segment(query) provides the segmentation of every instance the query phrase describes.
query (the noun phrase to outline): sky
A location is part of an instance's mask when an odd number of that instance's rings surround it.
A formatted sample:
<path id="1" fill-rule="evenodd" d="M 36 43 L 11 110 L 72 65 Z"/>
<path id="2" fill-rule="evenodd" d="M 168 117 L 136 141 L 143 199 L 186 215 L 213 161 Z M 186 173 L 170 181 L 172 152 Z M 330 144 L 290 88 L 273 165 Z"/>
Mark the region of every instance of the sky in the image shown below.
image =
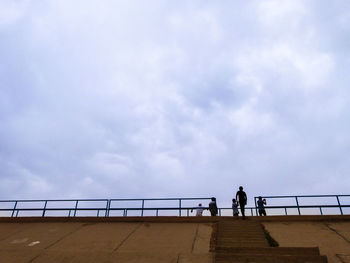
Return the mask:
<path id="1" fill-rule="evenodd" d="M 203 197 L 216 196 L 219 204 L 228 204 L 241 184 L 245 188 L 251 205 L 254 195 L 349 194 L 350 176 L 350 73 L 350 0 L 283 0 L 216 1 L 204 0 L 178 1 L 152 0 L 148 1 L 92 0 L 0 0 L 0 199 Z"/>

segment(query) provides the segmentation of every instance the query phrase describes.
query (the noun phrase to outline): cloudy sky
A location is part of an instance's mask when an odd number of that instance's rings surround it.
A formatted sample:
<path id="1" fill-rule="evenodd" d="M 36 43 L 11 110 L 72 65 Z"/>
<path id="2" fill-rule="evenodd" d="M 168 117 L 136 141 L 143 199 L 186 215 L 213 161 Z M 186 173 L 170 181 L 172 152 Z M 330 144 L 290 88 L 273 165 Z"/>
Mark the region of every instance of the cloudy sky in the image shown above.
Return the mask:
<path id="1" fill-rule="evenodd" d="M 0 199 L 39 198 L 205 197 L 216 196 L 221 203 L 229 202 L 239 185 L 243 185 L 250 198 L 257 195 L 332 194 L 349 194 L 350 176 L 350 89 L 350 1 L 292 0 L 211 1 L 207 0 L 180 1 L 52 0 L 43 1 L 27 0 L 0 0 Z"/>

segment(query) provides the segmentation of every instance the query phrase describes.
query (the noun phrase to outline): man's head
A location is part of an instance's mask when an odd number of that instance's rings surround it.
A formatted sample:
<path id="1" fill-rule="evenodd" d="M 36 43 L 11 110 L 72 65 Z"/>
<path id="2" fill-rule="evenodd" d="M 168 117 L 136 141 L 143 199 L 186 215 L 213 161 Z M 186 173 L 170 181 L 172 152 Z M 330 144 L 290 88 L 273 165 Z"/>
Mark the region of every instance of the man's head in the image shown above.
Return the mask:
<path id="1" fill-rule="evenodd" d="M 240 185 L 239 190 L 241 190 L 242 192 L 243 188 L 242 185 L 241 187 Z"/>
<path id="2" fill-rule="evenodd" d="M 212 196 L 211 201 L 216 201 L 216 199 L 217 198 L 213 197 Z"/>
<path id="3" fill-rule="evenodd" d="M 201 207 L 203 205 L 200 203 L 197 205 Z"/>

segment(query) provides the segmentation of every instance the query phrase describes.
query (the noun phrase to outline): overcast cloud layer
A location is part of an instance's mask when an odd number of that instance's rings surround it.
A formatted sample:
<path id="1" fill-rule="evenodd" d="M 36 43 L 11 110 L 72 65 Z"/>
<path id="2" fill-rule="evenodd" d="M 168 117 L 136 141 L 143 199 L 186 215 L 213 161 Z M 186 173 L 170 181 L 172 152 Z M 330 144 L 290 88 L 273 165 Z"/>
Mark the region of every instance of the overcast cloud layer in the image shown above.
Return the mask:
<path id="1" fill-rule="evenodd" d="M 101 198 L 154 197 L 198 197 L 217 196 L 220 203 L 229 202 L 239 185 L 243 185 L 250 198 L 257 195 L 330 194 L 349 194 L 350 176 L 350 92 L 349 88 L 350 40 L 350 1 L 293 0 L 277 1 L 117 1 L 113 0 L 85 1 L 52 0 L 48 1 L 14 0 L 0 0 L 0 198 Z"/>

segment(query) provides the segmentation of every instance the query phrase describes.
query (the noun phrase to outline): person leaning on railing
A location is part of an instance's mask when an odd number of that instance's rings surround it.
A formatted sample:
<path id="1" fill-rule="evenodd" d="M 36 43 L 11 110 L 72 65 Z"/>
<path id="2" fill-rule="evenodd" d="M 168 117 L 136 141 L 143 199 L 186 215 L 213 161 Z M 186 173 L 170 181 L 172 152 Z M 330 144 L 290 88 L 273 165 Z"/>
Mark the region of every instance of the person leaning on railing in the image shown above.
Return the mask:
<path id="1" fill-rule="evenodd" d="M 266 216 L 265 206 L 263 205 L 266 205 L 266 199 L 262 199 L 261 195 L 260 197 L 259 195 L 257 203 L 258 208 L 259 216 Z"/>

